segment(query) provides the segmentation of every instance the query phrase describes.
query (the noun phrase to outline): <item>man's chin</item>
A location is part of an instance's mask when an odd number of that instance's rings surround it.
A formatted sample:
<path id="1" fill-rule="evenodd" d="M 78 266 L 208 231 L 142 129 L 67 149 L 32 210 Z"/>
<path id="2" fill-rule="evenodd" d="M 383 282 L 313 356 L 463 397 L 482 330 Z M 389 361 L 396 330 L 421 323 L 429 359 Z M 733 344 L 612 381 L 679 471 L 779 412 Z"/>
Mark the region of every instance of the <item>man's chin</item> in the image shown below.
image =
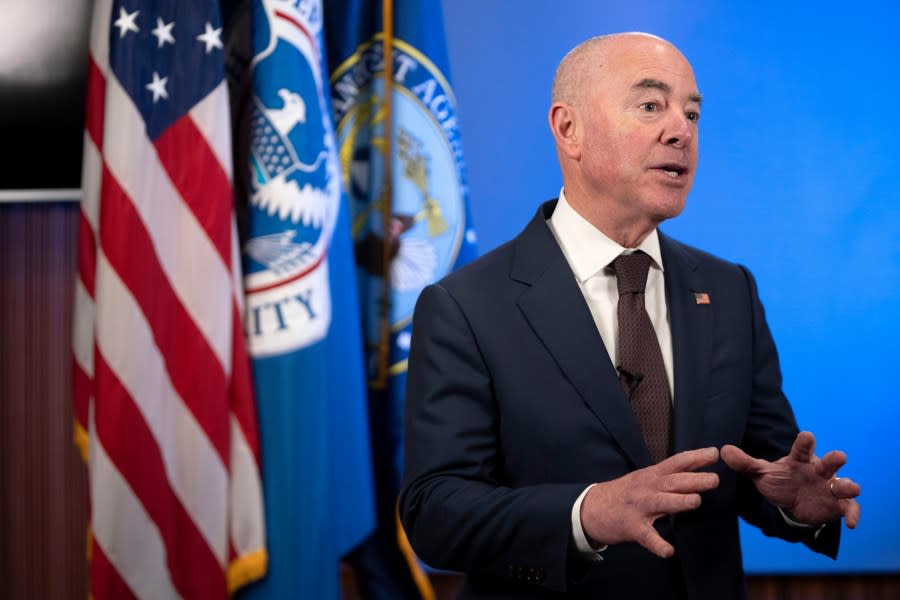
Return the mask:
<path id="1" fill-rule="evenodd" d="M 653 199 L 648 205 L 648 213 L 656 223 L 660 223 L 666 220 L 679 216 L 684 210 L 686 203 L 686 198 L 682 196 L 676 197 L 667 196 Z"/>

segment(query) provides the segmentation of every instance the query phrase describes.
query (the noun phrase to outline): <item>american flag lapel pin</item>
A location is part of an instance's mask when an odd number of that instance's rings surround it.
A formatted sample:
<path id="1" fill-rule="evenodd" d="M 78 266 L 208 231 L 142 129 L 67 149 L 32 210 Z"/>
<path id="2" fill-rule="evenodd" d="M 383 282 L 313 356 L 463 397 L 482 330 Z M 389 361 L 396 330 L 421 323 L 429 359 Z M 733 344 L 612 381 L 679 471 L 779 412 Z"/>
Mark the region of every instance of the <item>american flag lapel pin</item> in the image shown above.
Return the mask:
<path id="1" fill-rule="evenodd" d="M 705 292 L 694 292 L 695 301 L 697 305 L 707 305 L 711 304 L 709 294 Z"/>

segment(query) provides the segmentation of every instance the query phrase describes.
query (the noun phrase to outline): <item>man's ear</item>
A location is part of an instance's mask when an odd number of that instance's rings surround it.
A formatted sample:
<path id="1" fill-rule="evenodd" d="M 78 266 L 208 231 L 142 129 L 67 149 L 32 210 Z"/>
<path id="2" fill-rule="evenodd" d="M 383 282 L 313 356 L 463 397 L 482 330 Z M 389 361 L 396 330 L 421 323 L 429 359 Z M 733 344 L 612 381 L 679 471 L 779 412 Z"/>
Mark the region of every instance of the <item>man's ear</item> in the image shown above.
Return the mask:
<path id="1" fill-rule="evenodd" d="M 572 105 L 562 102 L 554 102 L 550 108 L 548 118 L 551 131 L 561 154 L 572 160 L 580 160 L 581 153 L 582 131 L 580 117 L 577 111 Z"/>

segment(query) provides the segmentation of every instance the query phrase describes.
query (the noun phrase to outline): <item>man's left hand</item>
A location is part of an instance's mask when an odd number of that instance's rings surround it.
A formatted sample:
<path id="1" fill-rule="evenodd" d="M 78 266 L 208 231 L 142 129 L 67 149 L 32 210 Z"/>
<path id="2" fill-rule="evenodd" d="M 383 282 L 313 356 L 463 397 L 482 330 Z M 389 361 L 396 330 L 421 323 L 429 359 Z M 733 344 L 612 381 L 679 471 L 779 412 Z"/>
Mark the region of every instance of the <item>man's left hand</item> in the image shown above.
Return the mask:
<path id="1" fill-rule="evenodd" d="M 786 511 L 793 520 L 812 525 L 824 524 L 842 517 L 851 530 L 856 527 L 860 514 L 860 506 L 855 499 L 860 493 L 860 485 L 847 478 L 837 478 L 836 473 L 847 462 L 846 454 L 840 451 L 830 451 L 821 458 L 815 455 L 815 436 L 809 432 L 800 432 L 794 442 L 790 454 L 774 462 L 751 457 L 736 446 L 726 445 L 721 450 L 721 458 L 734 471 L 748 475 L 753 481 L 759 492 L 770 502 Z"/>

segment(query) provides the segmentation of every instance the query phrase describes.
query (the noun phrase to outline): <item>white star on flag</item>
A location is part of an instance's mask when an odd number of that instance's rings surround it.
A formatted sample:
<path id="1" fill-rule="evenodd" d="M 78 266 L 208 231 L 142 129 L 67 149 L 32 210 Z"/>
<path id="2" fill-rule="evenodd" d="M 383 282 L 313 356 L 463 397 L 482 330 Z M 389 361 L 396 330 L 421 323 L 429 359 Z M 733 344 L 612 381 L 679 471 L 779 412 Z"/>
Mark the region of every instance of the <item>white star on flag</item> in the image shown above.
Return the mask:
<path id="1" fill-rule="evenodd" d="M 158 48 L 162 48 L 166 42 L 174 45 L 175 41 L 172 32 L 175 22 L 165 24 L 162 18 L 157 17 L 157 27 L 151 33 L 158 38 Z"/>
<path id="2" fill-rule="evenodd" d="M 154 105 L 158 101 L 160 97 L 164 99 L 168 99 L 168 94 L 165 87 L 168 79 L 168 77 L 160 78 L 157 72 L 155 70 L 152 75 L 153 80 L 144 87 L 153 93 L 153 101 Z"/>
<path id="3" fill-rule="evenodd" d="M 223 45 L 221 39 L 222 28 L 213 28 L 211 24 L 208 21 L 205 25 L 205 32 L 196 36 L 197 40 L 202 41 L 205 45 L 205 50 L 208 55 L 211 52 L 213 48 L 223 49 Z"/>
<path id="4" fill-rule="evenodd" d="M 137 10 L 130 14 L 123 8 L 120 7 L 120 11 L 119 18 L 114 22 L 114 26 L 120 28 L 120 38 L 124 37 L 128 31 L 132 31 L 136 33 L 140 30 L 136 25 L 135 20 L 140 11 Z"/>

